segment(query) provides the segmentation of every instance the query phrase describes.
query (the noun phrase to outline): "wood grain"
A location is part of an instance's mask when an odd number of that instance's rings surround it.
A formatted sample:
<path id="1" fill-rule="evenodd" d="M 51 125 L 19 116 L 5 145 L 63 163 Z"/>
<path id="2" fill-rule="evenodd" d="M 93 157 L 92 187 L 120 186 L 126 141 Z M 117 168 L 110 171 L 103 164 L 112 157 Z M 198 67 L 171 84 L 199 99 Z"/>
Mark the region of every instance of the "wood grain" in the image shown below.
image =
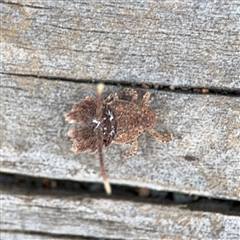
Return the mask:
<path id="1" fill-rule="evenodd" d="M 86 238 L 78 236 L 72 236 L 72 237 L 68 235 L 67 237 L 66 235 L 64 236 L 60 235 L 60 236 L 53 234 L 48 234 L 45 232 L 40 233 L 32 232 L 31 233 L 29 232 L 15 231 L 4 231 L 0 230 L 0 235 L 2 240 L 42 240 L 87 240 Z M 101 238 L 101 240 L 105 240 L 103 239 Z"/>
<path id="2" fill-rule="evenodd" d="M 54 235 L 68 235 L 70 240 L 74 236 L 85 236 L 98 238 L 121 239 L 221 239 L 239 239 L 240 235 L 240 218 L 235 216 L 229 216 L 217 213 L 191 211 L 183 206 L 166 206 L 155 204 L 108 199 L 101 198 L 96 199 L 85 196 L 50 196 L 39 194 L 29 196 L 27 192 L 16 190 L 18 189 L 5 189 L 1 191 L 1 206 L 2 213 L 1 230 L 29 232 L 34 233 L 34 232 Z"/>
<path id="3" fill-rule="evenodd" d="M 0 40 L 1 77 L 0 150 L 0 172 L 13 173 L 39 177 L 92 182 L 101 182 L 98 156 L 86 154 L 75 155 L 70 151 L 71 145 L 66 132 L 72 127 L 64 121 L 63 114 L 71 109 L 72 104 L 81 100 L 88 95 L 96 95 L 96 86 L 91 82 L 102 81 L 109 84 L 104 88 L 104 96 L 119 90 L 117 83 L 153 85 L 156 90 L 165 85 L 170 89 L 200 88 L 231 92 L 240 90 L 240 1 L 234 1 L 145 1 L 78 1 L 13 0 L 0 2 L 1 31 Z M 157 142 L 146 132 L 139 139 L 139 149 L 136 155 L 122 164 L 119 155 L 128 148 L 113 145 L 104 151 L 105 163 L 111 184 L 145 187 L 157 190 L 172 191 L 216 198 L 240 200 L 240 98 L 231 96 L 203 95 L 151 90 L 154 97 L 151 107 L 155 110 L 159 118 L 156 130 L 162 133 L 172 133 L 175 139 L 169 144 Z M 44 194 L 1 186 L 0 202 L 1 206 L 0 233 L 1 239 L 87 239 L 91 238 L 128 239 L 240 239 L 240 217 L 208 212 L 210 210 L 191 211 L 184 206 L 176 206 L 80 196 Z M 144 91 L 138 89 L 141 97 Z"/>
<path id="4" fill-rule="evenodd" d="M 150 134 L 144 133 L 139 139 L 139 149 L 136 155 L 122 164 L 120 158 L 120 153 L 128 148 L 113 145 L 104 151 L 105 162 L 109 177 L 111 183 L 123 185 L 146 187 L 158 190 L 173 191 L 217 198 L 222 198 L 240 200 L 240 127 L 240 98 L 211 95 L 183 94 L 159 91 L 150 91 L 155 97 L 151 105 L 159 118 L 156 130 L 162 133 L 166 132 L 174 134 L 173 142 L 167 143 L 156 142 Z M 98 182 L 102 181 L 99 168 L 99 160 L 97 155 L 91 155 L 87 153 L 75 155 L 70 151 L 71 144 L 67 136 L 67 130 L 72 127 L 65 122 L 63 114 L 71 109 L 72 104 L 79 101 L 89 95 L 96 95 L 96 86 L 91 84 L 81 84 L 72 82 L 54 81 L 35 78 L 2 75 L 1 91 L 2 95 L 2 112 L 1 117 L 3 138 L 1 138 L 1 172 L 14 173 L 60 179 L 67 179 L 81 181 Z M 104 96 L 119 89 L 110 85 L 105 87 Z"/>
<path id="5" fill-rule="evenodd" d="M 234 1 L 177 1 L 138 1 L 131 2 L 127 0 L 121 1 L 69 1 L 47 1 L 14 0 L 1 3 L 1 51 L 2 71 L 6 73 L 23 74 L 34 76 L 56 77 L 68 79 L 91 81 L 97 80 L 112 82 L 143 83 L 168 86 L 172 88 L 178 87 L 225 89 L 231 90 L 240 89 L 240 26 L 239 22 L 240 10 L 240 1 Z"/>

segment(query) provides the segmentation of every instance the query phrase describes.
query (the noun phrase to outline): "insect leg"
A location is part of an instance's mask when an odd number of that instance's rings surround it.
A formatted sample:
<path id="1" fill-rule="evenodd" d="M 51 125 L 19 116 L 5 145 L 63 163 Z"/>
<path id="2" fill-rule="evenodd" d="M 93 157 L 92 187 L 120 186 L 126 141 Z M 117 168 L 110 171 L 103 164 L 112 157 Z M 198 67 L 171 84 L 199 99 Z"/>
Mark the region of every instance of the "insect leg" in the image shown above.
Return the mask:
<path id="1" fill-rule="evenodd" d="M 172 134 L 168 135 L 169 134 L 164 134 L 162 135 L 157 132 L 153 129 L 148 129 L 149 133 L 151 133 L 157 141 L 165 142 L 169 142 L 172 141 Z"/>
<path id="2" fill-rule="evenodd" d="M 137 91 L 133 89 L 125 88 L 126 89 L 122 89 L 121 92 L 123 96 L 131 97 L 131 102 L 135 103 L 136 104 L 137 104 L 138 96 L 138 95 Z"/>
<path id="3" fill-rule="evenodd" d="M 107 103 L 112 101 L 117 100 L 119 99 L 117 93 L 112 93 L 103 101 Z"/>
<path id="4" fill-rule="evenodd" d="M 142 106 L 147 105 L 150 100 L 150 93 L 148 92 L 144 94 L 142 101 Z"/>

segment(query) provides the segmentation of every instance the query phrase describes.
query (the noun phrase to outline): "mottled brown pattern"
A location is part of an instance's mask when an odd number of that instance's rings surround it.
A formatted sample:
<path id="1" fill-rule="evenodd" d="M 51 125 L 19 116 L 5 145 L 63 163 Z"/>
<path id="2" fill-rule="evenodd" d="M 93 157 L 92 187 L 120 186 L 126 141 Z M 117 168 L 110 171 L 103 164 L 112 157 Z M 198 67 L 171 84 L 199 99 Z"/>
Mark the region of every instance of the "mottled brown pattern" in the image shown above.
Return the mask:
<path id="1" fill-rule="evenodd" d="M 152 129 L 156 123 L 157 119 L 156 113 L 151 108 L 147 106 L 151 94 L 148 92 L 144 95 L 141 106 L 137 105 L 138 95 L 136 91 L 132 89 L 124 89 L 121 94 L 132 98 L 131 101 L 123 100 L 119 99 L 117 93 L 110 94 L 106 100 L 102 102 L 102 119 L 98 124 L 96 114 L 97 104 L 97 99 L 89 97 L 82 101 L 73 105 L 71 112 L 65 114 L 66 120 L 72 123 L 78 124 L 77 128 L 69 130 L 69 136 L 73 143 L 72 150 L 77 154 L 88 150 L 91 154 L 97 152 L 97 141 L 96 128 L 100 127 L 103 133 L 103 149 L 112 143 L 121 144 L 127 144 L 132 146 L 133 148 L 130 152 L 124 155 L 125 157 L 129 157 L 135 154 L 137 150 L 137 139 L 142 133 L 145 130 L 149 131 L 158 141 L 168 142 L 172 139 L 170 135 L 161 135 Z"/>
<path id="2" fill-rule="evenodd" d="M 102 155 L 102 149 L 108 147 L 111 143 L 122 144 L 126 144 L 132 147 L 130 151 L 122 154 L 122 162 L 126 158 L 132 156 L 137 152 L 138 145 L 137 139 L 142 133 L 145 130 L 152 134 L 157 141 L 168 142 L 172 139 L 171 135 L 161 135 L 153 129 L 157 121 L 157 117 L 154 111 L 147 105 L 150 98 L 150 94 L 148 91 L 143 97 L 141 105 L 137 105 L 138 95 L 136 91 L 132 89 L 126 89 L 122 90 L 122 94 L 127 97 L 132 99 L 129 101 L 119 99 L 116 93 L 111 94 L 102 102 L 102 86 L 100 91 L 98 89 L 98 97 L 95 99 L 89 96 L 84 100 L 78 103 L 74 104 L 70 112 L 65 114 L 66 121 L 77 124 L 76 128 L 70 130 L 68 134 L 73 143 L 72 150 L 77 154 L 88 150 L 91 153 L 99 152 L 103 177 L 106 183 L 107 180 L 103 164 Z"/>

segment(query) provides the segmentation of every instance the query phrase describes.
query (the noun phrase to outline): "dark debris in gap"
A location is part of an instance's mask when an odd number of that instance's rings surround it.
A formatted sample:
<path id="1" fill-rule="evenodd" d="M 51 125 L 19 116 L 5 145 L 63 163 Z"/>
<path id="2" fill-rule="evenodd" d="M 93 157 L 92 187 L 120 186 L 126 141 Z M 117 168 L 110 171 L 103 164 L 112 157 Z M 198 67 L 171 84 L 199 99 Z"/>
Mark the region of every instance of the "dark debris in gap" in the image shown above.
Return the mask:
<path id="1" fill-rule="evenodd" d="M 165 205 L 179 205 L 180 207 L 188 209 L 192 211 L 209 212 L 219 213 L 227 215 L 240 216 L 240 202 L 234 200 L 212 199 L 210 198 L 173 192 L 158 191 L 145 188 L 138 188 L 116 185 L 112 185 L 112 196 L 106 196 L 102 183 L 90 183 L 73 181 L 42 178 L 37 178 L 20 175 L 0 173 L 0 183 L 1 189 L 9 189 L 16 188 L 28 191 L 28 194 L 39 194 L 59 196 L 59 195 L 74 196 L 83 196 L 115 199 L 149 203 Z"/>

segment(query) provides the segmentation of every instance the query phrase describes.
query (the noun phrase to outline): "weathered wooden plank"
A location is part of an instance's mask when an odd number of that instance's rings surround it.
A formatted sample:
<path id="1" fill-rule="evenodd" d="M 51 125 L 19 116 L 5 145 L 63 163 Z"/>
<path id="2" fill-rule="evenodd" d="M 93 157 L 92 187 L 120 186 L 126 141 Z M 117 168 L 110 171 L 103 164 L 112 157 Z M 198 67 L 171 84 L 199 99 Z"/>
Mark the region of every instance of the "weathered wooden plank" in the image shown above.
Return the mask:
<path id="1" fill-rule="evenodd" d="M 100 198 L 96 199 L 85 196 L 69 196 L 65 195 L 59 196 L 49 196 L 40 194 L 30 195 L 26 192 L 15 189 L 3 189 L 0 196 L 1 202 L 1 229 L 11 231 L 26 231 L 53 234 L 75 236 L 84 236 L 100 238 L 105 237 L 112 239 L 230 239 L 239 239 L 240 235 L 240 217 L 234 216 L 230 216 L 217 213 L 191 211 L 183 206 L 164 206 L 156 204 L 136 202 Z"/>
<path id="2" fill-rule="evenodd" d="M 12 232 L 8 231 L 4 232 L 1 230 L 0 229 L 0 234 L 1 240 L 86 240 L 86 238 L 82 238 L 78 236 L 76 239 L 76 237 L 64 236 L 60 236 L 48 235 L 44 232 L 41 234 L 36 233 L 32 233 L 24 232 L 26 233 L 14 231 Z"/>
<path id="3" fill-rule="evenodd" d="M 120 153 L 127 149 L 116 145 L 110 146 L 104 153 L 106 167 L 111 183 L 143 187 L 159 190 L 174 191 L 218 198 L 235 199 L 240 200 L 240 114 L 240 98 L 222 96 L 206 95 L 180 94 L 157 91 L 150 91 L 156 95 L 151 107 L 156 111 L 159 118 L 156 130 L 163 133 L 168 132 L 173 134 L 174 138 L 172 142 L 168 143 L 156 142 L 153 137 L 146 133 L 139 138 L 139 149 L 136 155 L 122 164 L 120 158 Z M 1 117 L 3 138 L 1 138 L 1 172 L 15 173 L 52 178 L 96 182 L 102 181 L 99 169 L 99 160 L 97 155 L 91 155 L 87 154 L 75 155 L 70 151 L 71 145 L 66 133 L 71 126 L 64 122 L 63 114 L 71 109 L 72 104 L 79 101 L 87 96 L 96 94 L 96 86 L 89 84 L 81 84 L 70 82 L 52 81 L 41 79 L 2 75 L 2 84 L 1 88 L 2 96 L 2 112 Z M 119 89 L 112 86 L 106 86 L 104 95 L 107 96 L 111 92 Z"/>
<path id="4" fill-rule="evenodd" d="M 1 3 L 1 56 L 3 72 L 8 73 L 28 74 L 37 76 L 60 77 L 75 79 L 112 81 L 134 83 L 145 83 L 175 87 L 187 86 L 192 87 L 240 89 L 240 26 L 239 22 L 240 16 L 240 2 L 224 0 L 211 2 L 193 1 L 138 1 L 130 2 L 126 0 L 122 1 L 72 1 L 68 2 L 62 1 L 45 1 L 13 0 L 8 3 Z"/>

